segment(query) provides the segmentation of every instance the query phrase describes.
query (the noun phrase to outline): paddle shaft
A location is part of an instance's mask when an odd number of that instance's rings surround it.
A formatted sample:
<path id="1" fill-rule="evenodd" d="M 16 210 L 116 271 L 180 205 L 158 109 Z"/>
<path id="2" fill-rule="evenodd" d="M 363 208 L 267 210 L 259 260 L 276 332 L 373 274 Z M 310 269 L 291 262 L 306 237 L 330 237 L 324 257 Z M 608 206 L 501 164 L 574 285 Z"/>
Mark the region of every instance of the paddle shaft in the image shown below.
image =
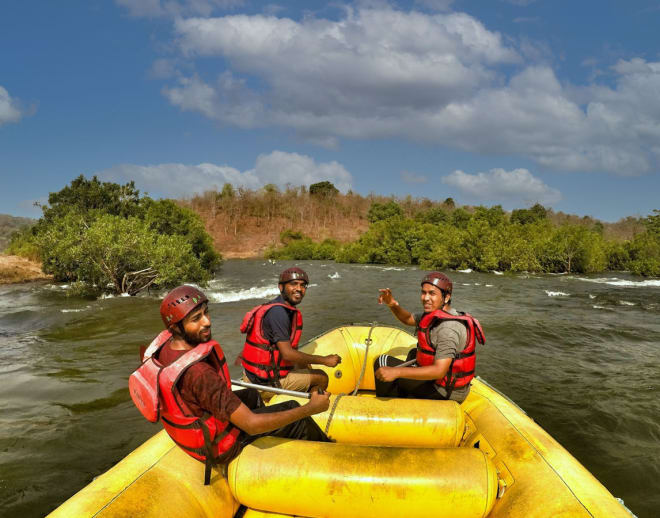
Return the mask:
<path id="1" fill-rule="evenodd" d="M 256 384 L 251 383 L 232 379 L 231 382 L 234 385 L 240 386 L 246 388 L 252 388 L 254 389 L 272 393 L 304 398 L 309 399 L 310 395 L 309 393 L 296 391 L 273 387 Z M 401 364 L 397 367 L 406 367 L 411 365 L 415 363 L 415 359 L 408 361 Z"/>
<path id="2" fill-rule="evenodd" d="M 310 399 L 310 394 L 305 392 L 301 392 L 278 388 L 261 385 L 232 379 L 231 381 L 232 385 L 236 385 L 247 388 L 251 388 L 267 392 L 278 394 L 286 395 L 303 398 Z"/>

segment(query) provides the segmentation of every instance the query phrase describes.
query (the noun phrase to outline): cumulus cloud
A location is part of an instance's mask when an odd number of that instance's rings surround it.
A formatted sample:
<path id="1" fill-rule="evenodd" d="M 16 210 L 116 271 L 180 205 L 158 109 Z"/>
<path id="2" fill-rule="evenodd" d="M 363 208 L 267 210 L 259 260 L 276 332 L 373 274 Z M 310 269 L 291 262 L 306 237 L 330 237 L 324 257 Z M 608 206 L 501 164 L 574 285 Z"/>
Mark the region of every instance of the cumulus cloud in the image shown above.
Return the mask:
<path id="1" fill-rule="evenodd" d="M 4 87 L 0 86 L 0 126 L 8 123 L 17 122 L 22 118 L 23 114 L 18 105 L 18 102 L 10 96 L 8 91 Z"/>
<path id="2" fill-rule="evenodd" d="M 551 205 L 561 200 L 561 193 L 556 189 L 550 187 L 534 176 L 526 169 L 520 168 L 509 171 L 502 169 L 493 169 L 488 172 L 483 172 L 471 174 L 458 170 L 442 178 L 442 182 L 457 188 L 462 194 L 473 200 L 488 200 L 494 203 L 500 203 L 510 206 L 519 206 L 523 204 L 540 203 L 546 205 Z"/>
<path id="3" fill-rule="evenodd" d="M 308 16 L 299 21 L 262 15 L 243 15 L 175 20 L 178 49 L 189 63 L 198 57 L 217 58 L 223 71 L 213 79 L 193 74 L 180 74 L 161 90 L 169 101 L 183 110 L 196 111 L 223 124 L 244 128 L 277 127 L 291 130 L 306 140 L 329 147 L 337 146 L 342 139 L 404 138 L 479 153 L 520 154 L 550 169 L 566 171 L 606 171 L 624 175 L 645 173 L 660 167 L 660 63 L 636 59 L 619 61 L 612 69 L 609 85 L 589 84 L 581 87 L 560 82 L 550 64 L 550 49 L 521 38 L 514 44 L 467 14 L 406 12 L 386 6 L 347 8 L 345 16 L 335 21 Z"/>
<path id="4" fill-rule="evenodd" d="M 118 5 L 127 9 L 129 16 L 154 18 L 159 17 L 202 16 L 208 16 L 217 10 L 234 8 L 243 4 L 243 0 L 115 0 Z"/>
<path id="5" fill-rule="evenodd" d="M 233 64 L 212 83 L 195 76 L 185 78 L 163 90 L 166 97 L 182 109 L 199 111 L 219 121 L 244 127 L 281 126 L 291 128 L 306 137 L 333 137 L 366 138 L 391 135 L 400 121 L 430 109 L 437 110 L 455 100 L 467 99 L 477 91 L 481 84 L 491 82 L 496 75 L 489 65 L 517 62 L 521 56 L 504 44 L 499 34 L 488 30 L 473 17 L 460 13 L 431 15 L 382 8 L 349 10 L 345 18 L 338 21 L 310 18 L 299 21 L 260 15 L 247 15 L 177 20 L 175 24 L 180 49 L 189 58 L 200 56 L 216 56 Z M 259 91 L 250 89 L 246 78 L 255 77 L 268 87 Z"/>
<path id="6" fill-rule="evenodd" d="M 351 188 L 352 176 L 343 166 L 336 161 L 317 163 L 310 156 L 279 151 L 274 151 L 269 154 L 258 155 L 254 168 L 242 172 L 231 166 L 206 163 L 191 165 L 174 163 L 144 166 L 131 164 L 122 164 L 96 173 L 101 179 L 124 183 L 133 180 L 139 188 L 155 196 L 174 197 L 183 197 L 201 193 L 211 189 L 221 189 L 225 183 L 252 189 L 257 189 L 267 184 L 274 184 L 283 190 L 287 185 L 300 186 L 330 180 L 340 191 L 345 192 Z"/>

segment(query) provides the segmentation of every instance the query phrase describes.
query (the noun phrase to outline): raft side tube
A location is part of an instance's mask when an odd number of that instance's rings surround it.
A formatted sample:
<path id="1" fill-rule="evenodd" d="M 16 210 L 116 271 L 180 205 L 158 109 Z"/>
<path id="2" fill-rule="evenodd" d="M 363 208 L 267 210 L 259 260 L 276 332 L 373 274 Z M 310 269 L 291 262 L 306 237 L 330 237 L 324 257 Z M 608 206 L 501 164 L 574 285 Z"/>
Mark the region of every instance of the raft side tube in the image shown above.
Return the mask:
<path id="1" fill-rule="evenodd" d="M 385 448 L 292 440 L 264 437 L 245 447 L 241 454 L 229 464 L 228 477 L 230 488 L 237 500 L 247 507 L 264 511 L 315 518 L 338 516 L 345 518 L 381 518 L 385 516 L 404 516 L 408 518 L 428 518 L 429 510 L 436 514 L 445 514 L 457 518 L 482 518 L 488 515 L 495 502 L 498 486 L 497 470 L 484 453 L 474 448 L 418 449 L 402 448 Z"/>
<path id="2" fill-rule="evenodd" d="M 327 433 L 330 439 L 339 443 L 394 447 L 429 448 L 454 447 L 458 446 L 464 434 L 466 425 L 464 413 L 460 405 L 454 401 L 443 401 L 331 395 L 328 411 L 311 416 L 321 429 L 325 430 L 329 419 L 332 415 Z M 287 400 L 296 400 L 302 405 L 306 403 L 306 399 L 279 395 L 271 398 L 269 405 Z"/>
<path id="3" fill-rule="evenodd" d="M 142 518 L 178 518 L 190 516 L 202 518 L 232 518 L 239 505 L 230 492 L 226 478 L 219 472 L 213 471 L 210 486 L 203 486 L 204 464 L 192 458 L 175 445 L 165 431 L 161 431 L 135 450 L 112 468 L 98 477 L 52 512 L 47 518 L 132 518 L 138 516 Z"/>

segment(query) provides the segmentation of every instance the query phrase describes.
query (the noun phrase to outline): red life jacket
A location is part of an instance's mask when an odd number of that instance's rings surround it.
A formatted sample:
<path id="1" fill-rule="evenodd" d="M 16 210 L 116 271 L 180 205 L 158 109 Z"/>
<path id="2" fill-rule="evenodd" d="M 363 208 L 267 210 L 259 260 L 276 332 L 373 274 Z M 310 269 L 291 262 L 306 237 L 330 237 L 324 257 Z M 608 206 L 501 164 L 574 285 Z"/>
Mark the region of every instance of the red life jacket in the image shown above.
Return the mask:
<path id="1" fill-rule="evenodd" d="M 129 377 L 129 391 L 136 406 L 149 421 L 154 422 L 161 420 L 165 429 L 174 442 L 190 455 L 206 464 L 205 484 L 209 484 L 210 478 L 211 466 L 216 464 L 221 456 L 232 448 L 241 430 L 228 421 L 221 421 L 207 413 L 200 417 L 195 416 L 179 394 L 176 384 L 187 368 L 206 359 L 231 390 L 231 381 L 223 351 L 217 342 L 211 341 L 198 345 L 185 353 L 170 365 L 164 366 L 154 356 L 170 339 L 172 334 L 167 330 L 160 333 L 145 352 L 143 364 Z"/>
<path id="2" fill-rule="evenodd" d="M 424 314 L 418 325 L 417 334 L 418 339 L 416 359 L 416 363 L 420 366 L 432 365 L 435 360 L 435 349 L 430 339 L 430 329 L 444 321 L 452 320 L 461 321 L 467 328 L 467 337 L 465 347 L 453 358 L 447 373 L 444 377 L 435 381 L 435 383 L 446 388 L 449 394 L 455 388 L 463 387 L 469 384 L 474 377 L 476 358 L 476 341 L 483 345 L 485 341 L 484 333 L 477 319 L 466 313 L 458 315 L 453 315 L 442 310 L 437 310 Z"/>
<path id="3" fill-rule="evenodd" d="M 247 334 L 242 355 L 242 364 L 245 370 L 258 378 L 261 382 L 275 384 L 289 373 L 293 366 L 290 362 L 283 360 L 276 344 L 270 343 L 263 333 L 263 319 L 266 313 L 275 306 L 281 306 L 293 313 L 291 320 L 291 327 L 290 342 L 292 348 L 297 349 L 301 337 L 303 324 L 301 312 L 292 306 L 278 302 L 274 302 L 261 305 L 254 308 L 245 315 L 240 328 L 241 332 Z"/>

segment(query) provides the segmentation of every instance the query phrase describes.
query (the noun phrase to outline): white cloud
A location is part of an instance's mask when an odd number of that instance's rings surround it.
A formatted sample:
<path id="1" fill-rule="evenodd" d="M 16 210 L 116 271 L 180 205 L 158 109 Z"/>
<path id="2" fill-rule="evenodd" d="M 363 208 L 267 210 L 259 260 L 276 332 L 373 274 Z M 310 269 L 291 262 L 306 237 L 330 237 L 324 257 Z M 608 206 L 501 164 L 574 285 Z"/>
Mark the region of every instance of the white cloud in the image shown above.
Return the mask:
<path id="1" fill-rule="evenodd" d="M 18 122 L 24 114 L 21 111 L 16 100 L 12 98 L 4 87 L 0 86 L 0 126 L 7 123 Z"/>
<path id="2" fill-rule="evenodd" d="M 159 17 L 202 16 L 208 16 L 217 10 L 230 9 L 244 4 L 242 0 L 114 0 L 118 5 L 127 9 L 130 16 L 154 18 Z"/>
<path id="3" fill-rule="evenodd" d="M 348 9 L 339 21 L 307 17 L 299 21 L 258 14 L 176 20 L 177 45 L 189 63 L 199 56 L 217 58 L 223 70 L 213 81 L 199 75 L 181 74 L 162 91 L 172 104 L 184 110 L 197 111 L 218 122 L 243 128 L 276 127 L 288 129 L 310 142 L 329 147 L 337 147 L 342 139 L 402 138 L 479 153 L 520 154 L 548 168 L 565 171 L 604 171 L 626 175 L 660 169 L 660 64 L 637 59 L 619 62 L 612 68 L 614 86 L 591 84 L 581 87 L 560 82 L 548 62 L 552 61 L 549 48 L 521 38 L 515 49 L 473 17 L 462 13 L 434 14 L 406 12 L 387 7 Z"/>
<path id="4" fill-rule="evenodd" d="M 509 171 L 502 169 L 493 169 L 488 172 L 481 172 L 472 175 L 458 170 L 442 178 L 442 182 L 455 187 L 464 195 L 475 200 L 487 200 L 493 203 L 500 203 L 510 206 L 519 206 L 523 204 L 540 203 L 546 205 L 551 205 L 561 200 L 561 193 L 556 189 L 550 187 L 534 176 L 526 169 L 520 168 Z"/>
<path id="5" fill-rule="evenodd" d="M 496 74 L 488 67 L 493 64 L 517 62 L 520 58 L 517 53 L 503 44 L 499 34 L 486 30 L 480 22 L 466 14 L 429 15 L 415 12 L 406 13 L 389 8 L 350 10 L 345 18 L 338 21 L 308 18 L 301 21 L 257 15 L 228 16 L 220 18 L 193 18 L 175 21 L 180 49 L 189 59 L 198 56 L 219 56 L 232 63 L 234 67 L 210 83 L 194 76 L 182 79 L 179 84 L 164 89 L 164 93 L 172 103 L 184 109 L 199 111 L 216 120 L 245 127 L 280 126 L 291 128 L 307 138 L 331 137 L 366 138 L 391 135 L 400 120 L 430 109 L 437 110 L 456 99 L 468 99 L 484 83 L 490 83 Z M 267 86 L 265 91 L 251 90 L 241 76 L 256 77 Z"/>
<path id="6" fill-rule="evenodd" d="M 340 191 L 345 192 L 351 188 L 352 176 L 343 166 L 336 161 L 317 163 L 309 156 L 279 151 L 274 151 L 269 154 L 258 155 L 254 168 L 242 172 L 231 166 L 206 163 L 195 165 L 179 164 L 175 163 L 144 166 L 129 164 L 123 164 L 95 173 L 101 179 L 124 183 L 133 180 L 138 188 L 154 196 L 175 197 L 183 197 L 202 193 L 207 190 L 221 189 L 224 183 L 230 183 L 236 187 L 241 186 L 252 189 L 257 189 L 267 184 L 272 183 L 283 189 L 289 184 L 294 186 L 307 185 L 322 181 L 331 181 Z"/>
<path id="7" fill-rule="evenodd" d="M 402 180 L 406 183 L 410 183 L 414 184 L 419 183 L 425 183 L 428 181 L 427 177 L 423 175 L 419 175 L 413 172 L 407 171 L 402 171 L 400 174 Z"/>

